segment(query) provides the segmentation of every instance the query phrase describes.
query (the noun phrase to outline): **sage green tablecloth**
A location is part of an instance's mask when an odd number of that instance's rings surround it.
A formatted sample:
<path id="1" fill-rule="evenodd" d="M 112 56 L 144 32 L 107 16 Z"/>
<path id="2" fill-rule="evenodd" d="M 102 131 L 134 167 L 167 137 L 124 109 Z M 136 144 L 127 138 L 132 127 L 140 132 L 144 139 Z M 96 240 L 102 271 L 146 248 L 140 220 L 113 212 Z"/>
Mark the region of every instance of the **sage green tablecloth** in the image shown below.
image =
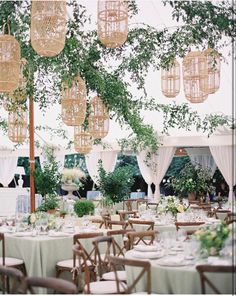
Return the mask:
<path id="1" fill-rule="evenodd" d="M 195 265 L 179 267 L 173 267 L 161 266 L 157 265 L 156 260 L 150 260 L 151 264 L 151 273 L 152 293 L 165 294 L 201 294 L 201 290 L 200 279 L 199 275 L 195 267 Z M 222 294 L 232 294 L 232 274 L 224 274 L 220 273 L 218 274 L 210 275 L 209 278 L 212 279 L 216 287 L 218 287 Z M 138 272 L 137 268 L 126 268 L 127 273 L 127 277 L 128 283 L 133 282 L 135 276 Z M 136 292 L 144 291 L 145 287 L 145 278 L 143 278 L 137 288 Z M 132 250 L 126 253 L 125 257 L 129 259 L 138 259 L 132 256 Z M 211 294 L 213 293 L 211 289 L 207 289 L 205 294 Z"/>

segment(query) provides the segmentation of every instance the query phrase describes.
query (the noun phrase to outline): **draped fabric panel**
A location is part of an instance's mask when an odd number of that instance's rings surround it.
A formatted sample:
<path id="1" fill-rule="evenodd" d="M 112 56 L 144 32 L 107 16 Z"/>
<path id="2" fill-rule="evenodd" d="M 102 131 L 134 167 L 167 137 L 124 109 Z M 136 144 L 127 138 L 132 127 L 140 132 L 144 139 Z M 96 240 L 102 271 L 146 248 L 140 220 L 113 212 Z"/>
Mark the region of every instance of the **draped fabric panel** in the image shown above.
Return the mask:
<path id="1" fill-rule="evenodd" d="M 155 189 L 154 198 L 158 201 L 160 198 L 160 184 L 171 162 L 175 152 L 176 148 L 174 147 L 159 147 L 156 155 L 153 155 L 153 162 L 157 164 L 157 167 L 155 172 L 154 173 L 154 179 Z"/>
<path id="2" fill-rule="evenodd" d="M 92 152 L 86 155 L 85 158 L 86 166 L 90 176 L 95 184 L 97 184 L 98 180 L 98 176 L 99 174 L 98 172 L 99 166 L 98 166 L 100 158 L 102 160 L 103 166 L 106 172 L 108 173 L 114 171 L 116 165 L 117 157 L 117 151 L 102 151 L 98 152 L 92 151 Z"/>
<path id="3" fill-rule="evenodd" d="M 209 148 L 207 147 L 203 147 L 205 148 L 185 148 L 189 156 L 192 163 L 192 164 L 196 164 L 196 163 L 200 164 L 203 168 L 208 168 L 210 171 L 212 176 L 214 175 L 216 168 L 216 164 Z"/>
<path id="4" fill-rule="evenodd" d="M 231 146 L 210 146 L 210 150 L 216 163 L 216 164 L 221 172 L 226 181 L 229 186 L 229 204 L 232 204 L 233 200 L 233 187 L 236 183 L 236 168 L 235 164 L 236 154 L 236 146 L 234 145 L 235 146 L 229 145 Z"/>
<path id="5" fill-rule="evenodd" d="M 17 156 L 10 157 L 8 156 L 4 156 L 3 151 L 0 153 L 2 154 L 0 158 L 0 183 L 5 187 L 7 187 L 14 177 L 14 175 L 16 171 L 17 166 L 18 158 Z"/>
<path id="6" fill-rule="evenodd" d="M 146 183 L 147 183 L 148 187 L 147 197 L 150 199 L 153 198 L 153 193 L 151 187 L 151 185 L 154 181 L 153 173 L 152 168 L 147 165 L 145 161 L 146 157 L 146 152 L 144 151 L 140 151 L 136 156 L 138 165 L 142 176 Z"/>

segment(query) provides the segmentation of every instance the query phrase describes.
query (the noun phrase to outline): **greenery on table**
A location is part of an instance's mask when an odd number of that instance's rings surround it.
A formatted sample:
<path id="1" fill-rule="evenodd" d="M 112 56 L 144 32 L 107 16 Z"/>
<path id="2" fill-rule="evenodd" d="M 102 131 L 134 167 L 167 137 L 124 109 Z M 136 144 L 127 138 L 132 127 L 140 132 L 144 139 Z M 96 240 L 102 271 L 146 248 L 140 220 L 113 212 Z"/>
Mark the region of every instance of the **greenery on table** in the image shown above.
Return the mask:
<path id="1" fill-rule="evenodd" d="M 201 242 L 201 250 L 204 255 L 205 250 L 206 251 L 208 255 L 218 255 L 223 246 L 225 241 L 228 237 L 230 232 L 228 225 L 224 222 L 219 223 L 221 224 L 217 224 L 214 226 L 208 226 L 196 231 L 194 235 L 195 235 L 197 239 Z"/>
<path id="2" fill-rule="evenodd" d="M 47 212 L 49 210 L 53 210 L 58 208 L 59 207 L 59 203 L 58 199 L 54 196 L 49 196 L 45 197 L 42 203 L 36 210 L 36 211 L 43 212 Z"/>
<path id="3" fill-rule="evenodd" d="M 110 203 L 117 203 L 129 197 L 131 190 L 131 186 L 133 185 L 134 181 L 133 175 L 133 171 L 132 167 L 128 165 L 116 168 L 113 172 L 111 172 L 107 173 L 103 167 L 102 165 L 102 161 L 99 161 L 99 179 L 97 185 L 102 194 L 105 199 L 105 202 Z"/>
<path id="4" fill-rule="evenodd" d="M 199 164 L 197 164 L 187 163 L 184 168 L 180 173 L 179 176 L 178 176 L 171 178 L 171 182 L 166 185 L 166 186 L 170 186 L 174 189 L 175 193 L 176 194 L 181 197 L 182 197 L 188 193 L 195 193 L 197 198 L 198 197 L 202 197 L 209 193 L 213 192 L 215 188 L 212 184 L 212 178 L 209 169 L 204 168 Z"/>
<path id="5" fill-rule="evenodd" d="M 169 212 L 173 214 L 173 216 L 177 216 L 177 213 L 182 213 L 186 211 L 187 211 L 188 207 L 185 203 L 182 202 L 177 198 L 173 196 L 167 196 L 163 197 L 163 201 L 165 202 L 164 210 L 165 212 Z"/>
<path id="6" fill-rule="evenodd" d="M 67 4 L 72 12 L 72 18 L 69 19 L 65 47 L 58 56 L 50 58 L 37 56 L 30 43 L 30 0 L 24 1 L 0 1 L 0 27 L 6 22 L 11 23 L 11 31 L 20 43 L 21 47 L 21 55 L 29 62 L 24 74 L 28 77 L 27 92 L 29 98 L 38 102 L 42 111 L 46 112 L 48 106 L 60 101 L 60 90 L 62 82 L 71 81 L 79 73 L 86 82 L 89 97 L 95 93 L 100 96 L 109 109 L 110 117 L 115 119 L 123 126 L 129 126 L 132 131 L 129 137 L 120 142 L 123 147 L 130 147 L 135 150 L 149 147 L 154 152 L 158 146 L 159 142 L 152 126 L 144 124 L 141 114 L 142 110 L 155 110 L 164 114 L 163 133 L 167 134 L 170 127 L 177 127 L 189 130 L 194 126 L 198 129 L 211 134 L 217 127 L 225 124 L 231 127 L 232 123 L 228 117 L 215 114 L 211 114 L 202 118 L 197 112 L 192 110 L 187 104 L 157 104 L 157 98 L 149 98 L 145 86 L 145 78 L 150 68 L 156 70 L 162 67 L 169 67 L 175 57 L 183 57 L 193 45 L 201 50 L 210 46 L 219 51 L 230 42 L 235 35 L 235 14 L 232 3 L 228 1 L 222 1 L 216 4 L 209 1 L 164 1 L 164 5 L 169 5 L 172 9 L 172 17 L 177 21 L 182 21 L 183 25 L 173 28 L 157 29 L 144 24 L 138 24 L 134 27 L 130 24 L 128 39 L 122 47 L 115 49 L 106 49 L 97 38 L 97 32 L 85 30 L 85 26 L 89 22 L 89 18 L 86 14 L 86 9 L 75 0 L 68 0 Z M 130 20 L 138 12 L 138 8 L 134 0 L 128 0 Z M 131 84 L 139 89 L 141 94 L 134 98 L 130 89 Z M 59 127 L 53 130 L 58 135 L 66 138 L 66 133 Z M 6 121 L 0 117 L 0 125 L 6 132 Z M 115 61 L 116 66 L 111 66 L 110 61 Z M 46 125 L 43 129 L 51 129 Z M 36 130 L 42 128 L 36 126 Z"/>
<path id="7" fill-rule="evenodd" d="M 43 198 L 44 197 L 48 194 L 49 195 L 56 195 L 57 190 L 60 185 L 61 179 L 61 174 L 59 173 L 58 166 L 58 162 L 56 162 L 54 157 L 52 157 L 50 162 L 44 162 L 43 166 L 40 167 L 42 168 L 36 168 L 35 173 L 34 171 L 35 181 L 35 185 L 37 193 L 41 194 Z"/>
<path id="8" fill-rule="evenodd" d="M 77 200 L 74 205 L 74 210 L 78 217 L 83 217 L 85 215 L 93 214 L 95 209 L 95 206 L 92 201 L 86 200 Z"/>

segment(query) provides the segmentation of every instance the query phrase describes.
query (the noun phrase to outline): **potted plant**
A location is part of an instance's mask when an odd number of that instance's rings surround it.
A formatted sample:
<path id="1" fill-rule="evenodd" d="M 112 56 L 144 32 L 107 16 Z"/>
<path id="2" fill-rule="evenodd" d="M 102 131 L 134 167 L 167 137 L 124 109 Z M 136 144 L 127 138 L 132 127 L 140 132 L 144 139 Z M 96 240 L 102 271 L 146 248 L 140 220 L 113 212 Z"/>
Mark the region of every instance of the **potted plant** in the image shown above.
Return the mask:
<path id="1" fill-rule="evenodd" d="M 54 214 L 59 205 L 59 201 L 58 200 L 55 196 L 51 195 L 50 195 L 46 197 L 42 203 L 37 209 L 37 211 L 49 212 L 48 213 L 50 214 Z"/>
<path id="2" fill-rule="evenodd" d="M 196 200 L 204 197 L 208 193 L 212 192 L 215 188 L 212 185 L 212 178 L 210 172 L 210 170 L 202 167 L 201 165 L 197 164 L 187 163 L 184 168 L 180 173 L 178 177 L 171 178 L 171 182 L 166 186 L 171 186 L 174 190 L 177 195 L 181 197 L 182 197 L 187 194 L 188 194 L 189 200 Z"/>
<path id="3" fill-rule="evenodd" d="M 83 217 L 85 215 L 93 214 L 95 209 L 95 206 L 92 201 L 86 200 L 77 200 L 74 205 L 74 210 L 78 217 Z"/>
<path id="4" fill-rule="evenodd" d="M 131 190 L 131 188 L 134 182 L 133 173 L 132 167 L 128 165 L 116 168 L 113 172 L 111 172 L 107 173 L 104 169 L 102 165 L 102 161 L 100 161 L 99 164 L 99 179 L 97 184 L 105 199 L 105 203 L 108 204 L 112 204 L 120 202 L 129 197 Z"/>

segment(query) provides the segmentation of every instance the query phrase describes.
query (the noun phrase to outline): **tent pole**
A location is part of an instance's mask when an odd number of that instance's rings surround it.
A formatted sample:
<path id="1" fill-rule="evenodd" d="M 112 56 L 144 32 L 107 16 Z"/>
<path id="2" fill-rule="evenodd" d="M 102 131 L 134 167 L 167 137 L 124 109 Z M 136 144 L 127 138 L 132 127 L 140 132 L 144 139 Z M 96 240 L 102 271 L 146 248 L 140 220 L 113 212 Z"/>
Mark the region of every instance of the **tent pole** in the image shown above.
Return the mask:
<path id="1" fill-rule="evenodd" d="M 30 167 L 30 197 L 31 213 L 34 212 L 35 212 L 35 184 L 34 179 L 35 163 L 35 159 L 34 140 L 34 101 L 32 96 L 31 95 L 29 102 L 29 135 L 30 155 L 29 159 Z"/>

